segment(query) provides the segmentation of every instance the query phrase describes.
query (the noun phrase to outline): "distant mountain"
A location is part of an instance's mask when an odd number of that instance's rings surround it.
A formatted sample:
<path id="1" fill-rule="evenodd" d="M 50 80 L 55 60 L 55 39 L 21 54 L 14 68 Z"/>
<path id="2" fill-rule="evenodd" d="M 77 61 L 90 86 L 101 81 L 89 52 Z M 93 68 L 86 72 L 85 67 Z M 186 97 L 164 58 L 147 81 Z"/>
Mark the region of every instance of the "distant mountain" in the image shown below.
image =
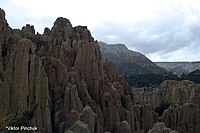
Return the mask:
<path id="1" fill-rule="evenodd" d="M 102 59 L 105 60 L 113 61 L 115 63 L 120 74 L 125 75 L 145 74 L 162 74 L 167 72 L 166 70 L 158 66 L 147 58 L 146 56 L 138 52 L 133 51 L 128 49 L 124 44 L 119 44 L 109 45 L 103 42 L 99 42 L 101 52 L 102 56 Z"/>
<path id="2" fill-rule="evenodd" d="M 169 71 L 173 72 L 173 74 L 178 75 L 180 75 L 184 73 L 185 74 L 187 74 L 198 69 L 200 69 L 200 62 L 155 62 L 157 65 L 163 68 L 164 68 Z"/>
<path id="3" fill-rule="evenodd" d="M 200 69 L 198 69 L 196 70 L 191 72 L 187 74 L 182 74 L 181 77 L 183 80 L 188 80 L 192 81 L 196 83 L 200 83 Z"/>

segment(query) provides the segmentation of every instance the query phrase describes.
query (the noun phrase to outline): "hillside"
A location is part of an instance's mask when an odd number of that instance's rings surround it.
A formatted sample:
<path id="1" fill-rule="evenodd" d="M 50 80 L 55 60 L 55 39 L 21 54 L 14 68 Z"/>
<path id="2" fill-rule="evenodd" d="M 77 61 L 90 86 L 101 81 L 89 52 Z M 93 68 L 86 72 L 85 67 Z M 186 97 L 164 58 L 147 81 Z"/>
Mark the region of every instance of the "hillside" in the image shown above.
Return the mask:
<path id="1" fill-rule="evenodd" d="M 180 75 L 184 73 L 185 74 L 189 73 L 198 69 L 200 69 L 200 62 L 156 62 L 154 63 L 163 68 L 164 68 L 169 71 L 174 73 L 176 75 Z"/>
<path id="2" fill-rule="evenodd" d="M 158 66 L 147 58 L 146 56 L 138 52 L 133 51 L 128 49 L 124 44 L 118 44 L 110 45 L 103 42 L 99 42 L 99 44 L 103 60 L 113 61 L 116 65 L 118 72 L 123 75 L 127 75 L 144 74 L 162 74 L 167 72 L 166 70 Z"/>

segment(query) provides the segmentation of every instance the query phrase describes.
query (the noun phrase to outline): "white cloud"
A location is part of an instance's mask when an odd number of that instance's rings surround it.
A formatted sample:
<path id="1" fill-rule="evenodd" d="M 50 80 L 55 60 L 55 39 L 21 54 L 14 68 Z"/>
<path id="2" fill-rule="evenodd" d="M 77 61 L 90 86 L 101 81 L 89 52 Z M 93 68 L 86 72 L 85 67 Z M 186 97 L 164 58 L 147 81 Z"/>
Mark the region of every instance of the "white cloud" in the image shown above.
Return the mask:
<path id="1" fill-rule="evenodd" d="M 57 17 L 62 16 L 68 18 L 71 22 L 73 26 L 80 25 L 87 25 L 96 39 L 110 43 L 125 43 L 130 49 L 135 49 L 147 55 L 152 61 L 159 60 L 198 60 L 199 55 L 197 50 L 200 50 L 200 46 L 196 45 L 200 43 L 200 1 L 196 0 L 100 0 L 55 0 L 1 0 L 0 4 L 4 10 L 5 9 L 8 22 L 13 28 L 20 28 L 27 23 L 33 24 L 37 31 L 43 32 L 44 27 L 52 27 L 53 23 Z"/>

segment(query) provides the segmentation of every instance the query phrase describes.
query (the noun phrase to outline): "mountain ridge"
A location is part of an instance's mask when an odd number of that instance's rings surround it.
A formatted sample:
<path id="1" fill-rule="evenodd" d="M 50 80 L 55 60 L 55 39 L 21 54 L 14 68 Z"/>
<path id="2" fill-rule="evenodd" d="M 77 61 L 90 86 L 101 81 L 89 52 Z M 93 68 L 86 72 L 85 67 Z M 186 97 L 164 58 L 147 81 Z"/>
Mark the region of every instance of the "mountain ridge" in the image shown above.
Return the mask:
<path id="1" fill-rule="evenodd" d="M 200 69 L 200 62 L 198 61 L 188 62 L 184 62 L 185 61 L 181 62 L 156 62 L 154 63 L 161 67 L 166 69 L 167 70 L 172 72 L 176 75 L 187 74 L 198 69 Z"/>
<path id="2" fill-rule="evenodd" d="M 129 75 L 138 74 L 161 74 L 166 73 L 168 72 L 164 69 L 158 66 L 151 61 L 144 55 L 138 52 L 128 49 L 125 44 L 107 44 L 104 42 L 98 42 L 101 52 L 103 61 L 104 60 L 109 60 L 114 62 L 115 64 L 116 62 L 116 66 L 120 74 L 125 75 L 131 74 Z"/>

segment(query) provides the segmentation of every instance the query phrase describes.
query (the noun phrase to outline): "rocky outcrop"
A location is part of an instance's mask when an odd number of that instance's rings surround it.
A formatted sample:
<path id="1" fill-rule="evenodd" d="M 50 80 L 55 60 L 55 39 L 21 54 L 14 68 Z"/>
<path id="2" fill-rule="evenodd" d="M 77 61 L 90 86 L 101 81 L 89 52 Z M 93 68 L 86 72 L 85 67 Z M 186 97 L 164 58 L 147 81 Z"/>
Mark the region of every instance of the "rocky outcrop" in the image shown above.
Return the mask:
<path id="1" fill-rule="evenodd" d="M 167 127 L 171 128 L 172 129 L 176 130 L 181 133 L 198 133 L 200 129 L 200 113 L 200 109 L 195 106 L 196 105 L 191 103 L 187 103 L 181 106 L 177 105 L 173 105 L 171 106 L 166 110 L 165 111 L 162 117 L 161 116 L 161 121 L 165 122 Z"/>
<path id="2" fill-rule="evenodd" d="M 89 126 L 83 122 L 81 121 L 76 121 L 72 126 L 70 129 L 71 130 L 65 131 L 68 132 L 72 131 L 74 133 L 91 133 L 89 129 Z"/>
<path id="3" fill-rule="evenodd" d="M 176 81 L 172 80 L 174 81 L 164 81 L 161 86 L 153 90 L 149 91 L 147 91 L 141 95 L 141 93 L 138 99 L 140 99 L 139 102 L 143 103 L 143 102 L 151 104 L 155 111 L 156 110 L 162 110 L 165 112 L 163 113 L 161 112 L 161 118 L 159 118 L 159 120 L 165 123 L 166 127 L 170 128 L 177 131 L 181 133 L 194 133 L 199 131 L 200 126 L 198 120 L 199 122 L 198 116 L 199 118 L 199 99 L 200 101 L 199 93 L 200 85 L 191 81 Z M 171 105 L 169 108 L 166 106 L 162 106 L 166 104 Z"/>
<path id="4" fill-rule="evenodd" d="M 152 129 L 149 130 L 148 133 L 177 133 L 177 131 L 174 131 L 169 128 L 166 128 L 165 123 L 163 122 L 157 122 L 159 123 L 155 123 Z"/>
<path id="5" fill-rule="evenodd" d="M 131 132 L 144 129 L 146 130 L 152 126 L 153 120 L 150 120 L 151 124 L 145 124 L 144 119 L 152 119 L 153 113 L 147 105 L 140 107 L 135 105 L 132 89 L 122 76 L 118 75 L 114 63 L 110 62 L 102 62 L 101 59 L 100 49 L 98 44 L 91 35 L 90 31 L 84 26 L 73 27 L 68 19 L 60 17 L 54 23 L 54 25 L 51 29 L 45 28 L 43 35 L 36 33 L 33 25 L 28 24 L 20 30 L 13 30 L 9 27 L 5 18 L 5 13 L 1 9 L 1 19 L 0 23 L 1 29 L 0 52 L 2 53 L 0 57 L 0 92 L 0 98 L 2 102 L 0 106 L 2 109 L 0 114 L 1 118 L 6 116 L 10 111 L 18 116 L 23 116 L 24 112 L 30 112 L 34 110 L 32 118 L 33 123 L 39 127 L 39 132 L 57 132 L 61 133 L 66 132 L 76 132 L 80 130 L 85 132 L 98 133 L 102 133 L 107 131 L 112 132 L 120 132 L 124 129 Z M 144 114 L 138 118 L 138 114 Z M 149 117 L 144 116 L 147 113 Z"/>
<path id="6" fill-rule="evenodd" d="M 121 121 L 123 122 L 119 122 L 121 123 L 119 124 L 117 132 L 120 133 L 131 133 L 131 129 L 128 123 L 126 122 L 128 121 Z"/>
<path id="7" fill-rule="evenodd" d="M 143 130 L 145 132 L 146 132 L 153 126 L 156 121 L 157 123 L 157 117 L 155 113 L 152 109 L 151 105 L 149 104 L 143 104 L 141 105 L 136 105 L 134 109 L 135 110 L 137 110 L 135 115 L 136 117 L 139 121 L 139 123 L 136 123 L 139 125 L 137 130 L 140 130 L 138 131 Z"/>
<path id="8" fill-rule="evenodd" d="M 51 132 L 51 115 L 49 107 L 49 100 L 50 98 L 48 92 L 48 79 L 43 67 L 41 59 L 36 55 L 35 50 L 35 44 L 31 41 L 27 39 L 23 38 L 19 35 L 14 33 L 8 26 L 5 19 L 4 12 L 0 10 L 1 21 L 0 22 L 4 22 L 0 25 L 2 30 L 1 33 L 1 58 L 1 70 L 0 93 L 1 91 L 0 97 L 1 101 L 0 106 L 1 109 L 0 118 L 2 118 L 11 113 L 18 116 L 23 116 L 28 114 L 30 120 L 35 114 L 35 116 L 33 119 L 38 126 L 39 124 L 38 131 L 42 131 Z"/>
<path id="9" fill-rule="evenodd" d="M 138 98 L 135 99 L 139 99 L 137 101 L 143 102 L 147 102 L 151 104 L 152 105 L 154 109 L 163 103 L 176 104 L 182 105 L 185 103 L 192 103 L 196 104 L 197 107 L 200 107 L 200 90 L 200 85 L 191 81 L 186 80 L 182 81 L 171 80 L 167 80 L 162 83 L 161 86 L 158 87 L 150 91 L 144 91 L 146 92 L 142 94 L 138 93 Z"/>

